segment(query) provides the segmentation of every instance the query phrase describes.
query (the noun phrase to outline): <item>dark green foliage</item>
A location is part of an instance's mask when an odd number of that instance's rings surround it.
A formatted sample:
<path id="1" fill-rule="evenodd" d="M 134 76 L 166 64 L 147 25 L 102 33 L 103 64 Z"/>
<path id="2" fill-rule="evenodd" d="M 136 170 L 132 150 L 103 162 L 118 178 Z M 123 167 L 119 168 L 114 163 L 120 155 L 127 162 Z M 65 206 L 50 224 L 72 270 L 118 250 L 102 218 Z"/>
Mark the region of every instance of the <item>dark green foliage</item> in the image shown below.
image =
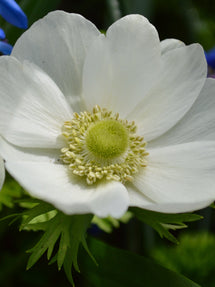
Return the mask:
<path id="1" fill-rule="evenodd" d="M 73 266 L 78 273 L 79 271 L 78 263 L 77 260 L 79 247 L 81 243 L 92 258 L 87 245 L 85 237 L 87 228 L 88 228 L 92 218 L 92 215 L 78 215 L 68 216 L 59 211 L 57 211 L 49 204 L 42 202 L 22 214 L 24 218 L 20 229 L 37 230 L 43 230 L 44 232 L 41 238 L 32 249 L 27 252 L 31 254 L 28 261 L 27 269 L 31 268 L 47 250 L 47 259 L 50 260 L 57 242 L 59 241 L 57 251 L 52 261 L 53 262 L 57 261 L 59 271 L 63 266 L 68 279 L 73 286 L 74 284 L 71 271 Z M 50 211 L 56 211 L 50 219 L 46 220 L 40 216 L 44 216 Z"/>
<path id="2" fill-rule="evenodd" d="M 13 208 L 14 206 L 14 200 L 21 197 L 23 194 L 23 190 L 21 186 L 15 181 L 10 177 L 8 175 L 7 178 L 3 187 L 0 192 L 0 212 L 2 209 L 3 205 L 8 206 L 6 207 Z"/>
<path id="3" fill-rule="evenodd" d="M 187 213 L 181 214 L 169 214 L 154 212 L 151 211 L 138 208 L 132 208 L 130 209 L 138 219 L 155 229 L 159 234 L 161 238 L 165 238 L 173 242 L 174 243 L 178 243 L 178 240 L 171 234 L 169 230 L 174 230 L 184 228 L 188 227 L 187 226 L 184 222 L 190 222 L 198 220 L 202 218 L 200 215 L 196 214 Z"/>
<path id="4" fill-rule="evenodd" d="M 27 265 L 27 270 L 31 268 L 42 256 L 47 251 L 47 259 L 52 261 L 49 263 L 57 262 L 58 270 L 61 270 L 62 266 L 70 283 L 74 285 L 72 274 L 72 267 L 78 272 L 80 272 L 77 259 L 80 245 L 82 245 L 89 255 L 95 264 L 95 261 L 88 248 L 86 241 L 86 233 L 93 217 L 91 214 L 77 215 L 67 215 L 57 210 L 51 205 L 40 200 L 27 198 L 25 199 L 19 200 L 19 204 L 24 205 L 29 204 L 30 208 L 21 213 L 10 214 L 1 220 L 12 218 L 15 218 L 13 222 L 18 219 L 22 220 L 20 227 L 20 231 L 24 230 L 43 231 L 43 234 L 40 239 L 35 245 L 35 246 L 27 251 L 30 255 Z M 54 250 L 56 251 L 55 256 L 51 259 Z"/>
<path id="5" fill-rule="evenodd" d="M 151 256 L 155 259 L 161 264 L 165 267 L 175 271 L 181 273 L 195 281 L 201 284 L 205 287 L 215 287 L 215 279 L 214 275 L 215 269 L 215 238 L 214 234 L 208 233 L 204 231 L 196 233 L 198 232 L 190 232 L 183 234 L 179 237 L 180 244 L 177 246 L 168 247 L 164 245 L 159 245 L 155 247 L 151 250 Z"/>
<path id="6" fill-rule="evenodd" d="M 96 259 L 99 265 L 97 266 L 82 254 L 80 268 L 81 266 L 81 271 L 86 278 L 87 282 L 85 286 L 102 287 L 141 287 L 169 287 L 167 286 L 176 287 L 198 287 L 200 286 L 184 277 L 161 266 L 146 258 L 124 250 L 114 248 L 93 238 L 90 238 L 89 243 L 89 247 Z"/>

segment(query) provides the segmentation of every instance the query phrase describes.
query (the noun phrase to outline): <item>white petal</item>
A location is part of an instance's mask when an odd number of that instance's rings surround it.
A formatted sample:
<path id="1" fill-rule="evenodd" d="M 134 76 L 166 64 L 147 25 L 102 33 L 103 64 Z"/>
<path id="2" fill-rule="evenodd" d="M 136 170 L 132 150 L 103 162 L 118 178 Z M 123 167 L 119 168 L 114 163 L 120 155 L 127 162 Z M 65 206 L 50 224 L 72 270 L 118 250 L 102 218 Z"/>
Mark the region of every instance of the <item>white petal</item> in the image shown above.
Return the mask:
<path id="1" fill-rule="evenodd" d="M 25 189 L 33 196 L 39 198 L 52 204 L 66 214 L 73 214 L 92 213 L 100 217 L 112 216 L 118 218 L 124 214 L 128 207 L 129 202 L 127 189 L 121 183 L 112 181 L 90 186 L 81 181 L 79 177 L 75 177 L 70 174 L 69 175 L 68 166 L 57 164 L 53 164 L 45 162 L 40 162 L 6 161 L 6 167 L 8 170 Z"/>
<path id="2" fill-rule="evenodd" d="M 207 207 L 214 201 L 210 199 L 209 199 L 201 201 L 191 202 L 193 203 L 187 202 L 181 202 L 183 203 L 178 202 L 173 204 L 172 202 L 166 203 L 155 203 L 151 200 L 146 197 L 139 191 L 133 186 L 128 186 L 130 187 L 127 187 L 129 194 L 130 206 L 132 206 L 163 213 L 181 213 L 194 211 L 199 210 L 205 207 Z"/>
<path id="3" fill-rule="evenodd" d="M 136 206 L 141 208 L 145 208 L 152 204 L 153 205 L 156 203 L 151 199 L 149 198 L 141 192 L 131 183 L 127 184 L 126 182 L 126 187 L 128 191 L 130 203 L 130 206 Z M 157 207 L 157 202 L 156 205 Z"/>
<path id="4" fill-rule="evenodd" d="M 201 209 L 210 205 L 213 200 L 209 199 L 204 200 L 200 201 L 196 201 L 191 203 L 189 202 L 167 202 L 169 203 L 161 202 L 155 202 L 149 198 L 147 197 L 141 192 L 133 185 L 129 184 L 131 185 L 126 186 L 127 189 L 129 194 L 130 206 L 138 207 L 141 208 L 158 212 L 169 213 L 175 213 L 188 212 L 197 210 Z"/>
<path id="5" fill-rule="evenodd" d="M 43 147 L 56 148 L 62 146 L 62 140 L 60 137 L 62 124 L 71 118 L 72 114 L 69 106 L 61 92 L 49 76 L 44 73 L 37 67 L 29 63 L 25 62 L 22 64 L 12 57 L 1 57 L 0 62 L 0 71 L 1 75 L 0 82 L 1 89 L 0 90 L 0 130 L 2 135 L 9 141 L 14 144 L 24 147 Z"/>
<path id="6" fill-rule="evenodd" d="M 147 19 L 139 15 L 129 15 L 117 21 L 107 30 L 106 37 L 103 35 L 98 38 L 89 50 L 85 61 L 83 77 L 83 96 L 88 108 L 98 105 L 119 112 L 121 116 L 125 117 L 128 112 L 136 105 L 153 84 L 159 70 L 160 62 L 160 45 L 157 32 L 154 27 L 149 23 Z"/>
<path id="7" fill-rule="evenodd" d="M 82 88 L 82 71 L 86 53 L 93 41 L 100 33 L 94 25 L 83 17 L 77 14 L 71 14 L 61 11 L 56 11 L 51 13 L 31 26 L 31 28 L 20 37 L 13 49 L 12 54 L 14 56 L 21 60 L 26 59 L 33 62 L 44 70 L 55 82 L 59 87 L 65 96 L 70 98 L 73 103 L 73 107 L 77 112 L 78 105 L 74 104 L 79 100 Z"/>
<path id="8" fill-rule="evenodd" d="M 5 161 L 28 161 L 33 162 L 35 161 L 40 162 L 59 163 L 59 159 L 61 153 L 59 149 L 50 149 L 30 148 L 22 148 L 11 144 L 1 137 L 0 138 L 0 152 Z"/>
<path id="9" fill-rule="evenodd" d="M 184 47 L 185 45 L 182 41 L 175 39 L 166 39 L 162 41 L 161 42 L 161 53 L 164 54 L 174 49 Z"/>
<path id="10" fill-rule="evenodd" d="M 175 49 L 172 50 L 162 56 L 163 67 L 157 83 L 156 82 L 154 87 L 143 99 L 136 107 L 127 118 L 130 120 L 135 120 L 138 127 L 138 133 L 144 136 L 147 142 L 163 134 L 178 122 L 191 107 L 198 96 L 203 86 L 206 79 L 207 68 L 205 60 L 204 52 L 201 46 L 197 44 L 194 44 L 189 46 Z"/>
<path id="11" fill-rule="evenodd" d="M 215 79 L 210 78 L 206 80 L 205 84 L 199 96 L 192 107 L 177 125 L 176 125 L 166 133 L 160 137 L 149 143 L 149 148 L 155 147 L 159 147 L 188 142 L 197 141 L 206 141 L 211 140 L 215 141 Z"/>
<path id="12" fill-rule="evenodd" d="M 2 158 L 0 156 L 0 191 L 4 182 L 5 177 L 5 173 L 4 162 Z"/>
<path id="13" fill-rule="evenodd" d="M 144 196 L 142 203 L 139 196 L 139 205 L 136 201 L 137 206 L 163 212 L 184 212 L 191 211 L 202 208 L 212 203 L 215 198 L 215 160 L 215 142 L 195 142 L 187 144 L 184 144 L 157 149 L 149 150 L 148 163 L 147 167 L 142 172 L 138 174 L 133 183 L 134 185 Z M 150 198 L 151 202 L 148 199 L 148 205 L 146 202 L 146 198 Z"/>

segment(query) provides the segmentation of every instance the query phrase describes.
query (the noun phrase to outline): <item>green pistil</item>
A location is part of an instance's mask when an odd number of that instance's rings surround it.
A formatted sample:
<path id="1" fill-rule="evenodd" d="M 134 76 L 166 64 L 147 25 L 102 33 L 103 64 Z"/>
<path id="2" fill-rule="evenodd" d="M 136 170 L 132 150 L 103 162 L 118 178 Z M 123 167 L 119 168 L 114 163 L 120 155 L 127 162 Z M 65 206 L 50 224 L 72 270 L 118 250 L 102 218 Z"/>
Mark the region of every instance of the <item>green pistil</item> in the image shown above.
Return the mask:
<path id="1" fill-rule="evenodd" d="M 118 121 L 114 120 L 102 120 L 104 121 L 99 121 L 91 125 L 88 130 L 86 134 L 86 145 L 88 149 L 95 157 L 107 160 L 114 159 L 122 155 L 126 150 L 128 146 L 128 133 L 126 129 L 123 124 Z"/>

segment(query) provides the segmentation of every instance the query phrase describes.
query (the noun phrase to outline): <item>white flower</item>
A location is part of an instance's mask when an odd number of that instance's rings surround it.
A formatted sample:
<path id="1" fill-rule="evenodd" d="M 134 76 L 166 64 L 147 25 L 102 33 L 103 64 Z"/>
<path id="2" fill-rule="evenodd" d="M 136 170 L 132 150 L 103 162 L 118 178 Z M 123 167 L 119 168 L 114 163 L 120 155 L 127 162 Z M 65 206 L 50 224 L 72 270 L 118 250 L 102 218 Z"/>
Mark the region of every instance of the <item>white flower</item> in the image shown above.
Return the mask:
<path id="1" fill-rule="evenodd" d="M 197 44 L 186 46 L 178 40 L 167 40 L 160 42 L 156 30 L 143 16 L 137 15 L 126 16 L 115 23 L 109 28 L 105 36 L 99 32 L 94 25 L 79 15 L 57 11 L 50 14 L 33 25 L 17 42 L 10 57 L 0 57 L 0 132 L 3 138 L 0 142 L 0 148 L 7 169 L 30 194 L 51 203 L 67 214 L 93 213 L 102 217 L 109 215 L 119 218 L 131 205 L 156 211 L 174 213 L 192 211 L 209 205 L 215 199 L 215 111 L 215 83 L 213 79 L 206 79 L 207 69 L 203 49 Z"/>

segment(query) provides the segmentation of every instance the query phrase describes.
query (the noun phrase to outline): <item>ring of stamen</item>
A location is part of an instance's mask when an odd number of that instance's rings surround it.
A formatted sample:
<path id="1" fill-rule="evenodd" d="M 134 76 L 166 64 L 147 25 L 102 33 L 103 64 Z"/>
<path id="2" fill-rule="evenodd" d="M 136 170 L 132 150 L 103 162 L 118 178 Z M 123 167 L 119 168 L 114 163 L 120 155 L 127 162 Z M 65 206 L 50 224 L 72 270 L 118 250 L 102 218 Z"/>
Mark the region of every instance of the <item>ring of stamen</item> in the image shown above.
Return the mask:
<path id="1" fill-rule="evenodd" d="M 62 154 L 61 159 L 64 163 L 69 165 L 69 168 L 73 174 L 83 177 L 86 177 L 87 184 L 92 184 L 100 179 L 115 180 L 124 182 L 133 180 L 133 175 L 139 171 L 139 169 L 146 166 L 146 160 L 145 158 L 148 154 L 145 149 L 146 143 L 142 137 L 136 135 L 136 127 L 135 123 L 120 119 L 118 113 L 115 114 L 103 108 L 103 109 L 98 106 L 93 108 L 92 113 L 86 111 L 79 114 L 74 112 L 73 120 L 65 122 L 62 128 L 62 134 L 65 138 L 69 146 L 61 149 Z"/>

